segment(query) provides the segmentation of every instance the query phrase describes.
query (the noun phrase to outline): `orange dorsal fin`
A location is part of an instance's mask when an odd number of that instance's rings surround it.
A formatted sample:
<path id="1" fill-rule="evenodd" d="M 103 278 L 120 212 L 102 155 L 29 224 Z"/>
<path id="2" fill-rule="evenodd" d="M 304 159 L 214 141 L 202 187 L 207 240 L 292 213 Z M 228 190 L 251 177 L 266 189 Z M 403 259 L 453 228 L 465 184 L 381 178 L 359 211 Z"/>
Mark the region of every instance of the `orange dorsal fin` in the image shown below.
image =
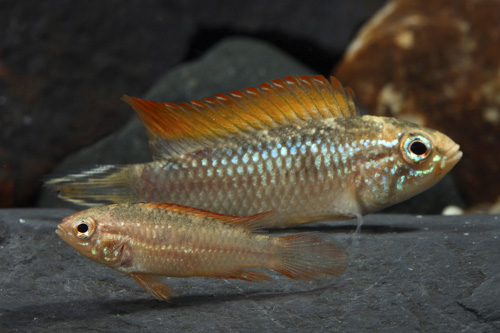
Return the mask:
<path id="1" fill-rule="evenodd" d="M 217 94 L 212 97 L 179 104 L 148 101 L 124 95 L 121 99 L 126 102 L 136 111 L 147 130 L 154 160 L 190 152 L 211 143 L 265 129 L 270 129 L 286 125 L 303 123 L 313 119 L 354 116 L 359 114 L 350 89 L 344 89 L 338 80 L 332 77 L 329 83 L 323 76 L 316 76 L 291 76 L 260 84 L 259 88 L 246 88 L 240 91 L 233 91 L 228 94 Z"/>
<path id="2" fill-rule="evenodd" d="M 205 210 L 191 207 L 174 204 L 164 203 L 141 203 L 140 205 L 147 207 L 155 207 L 168 210 L 181 212 L 206 218 L 212 219 L 246 228 L 253 231 L 266 228 L 271 228 L 275 222 L 277 216 L 272 212 L 264 212 L 249 216 L 241 216 L 220 214 Z"/>

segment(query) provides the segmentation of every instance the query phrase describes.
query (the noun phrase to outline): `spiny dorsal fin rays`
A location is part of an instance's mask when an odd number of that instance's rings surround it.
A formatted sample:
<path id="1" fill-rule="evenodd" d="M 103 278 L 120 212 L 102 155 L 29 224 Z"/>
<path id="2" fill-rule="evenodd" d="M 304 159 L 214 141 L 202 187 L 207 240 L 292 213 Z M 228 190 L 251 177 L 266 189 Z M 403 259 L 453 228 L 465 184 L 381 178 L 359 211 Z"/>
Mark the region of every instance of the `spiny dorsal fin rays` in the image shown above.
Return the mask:
<path id="1" fill-rule="evenodd" d="M 336 103 L 330 103 L 330 105 L 326 102 L 321 94 L 318 86 L 325 82 L 328 84 L 323 76 L 315 80 L 314 77 L 302 76 L 300 81 L 304 91 L 311 99 L 313 104 L 314 104 L 318 113 L 318 118 L 329 118 L 337 116 L 338 112 L 341 116 L 342 115 Z"/>
<path id="2" fill-rule="evenodd" d="M 343 114 L 345 116 L 359 115 L 353 101 L 349 100 L 354 96 L 351 94 L 347 94 L 345 89 L 343 89 L 342 85 L 338 79 L 331 77 L 330 82 L 332 83 L 328 87 L 331 93 L 324 94 L 327 96 L 333 96 L 338 104 L 339 109 Z M 346 88 L 352 92 L 352 90 L 348 87 Z M 351 107 L 354 105 L 354 108 Z"/>
<path id="3" fill-rule="evenodd" d="M 354 115 L 356 116 L 360 116 L 359 110 L 355 102 L 355 94 L 351 87 L 346 87 L 345 90 L 346 96 L 347 94 L 347 99 L 349 106 L 349 108 Z"/>
<path id="4" fill-rule="evenodd" d="M 216 94 L 214 99 L 219 112 L 223 113 L 228 119 L 239 127 L 242 132 L 251 131 L 254 129 L 259 129 L 265 127 L 262 120 L 265 119 L 265 114 L 260 115 L 256 115 L 252 110 L 238 110 L 239 106 L 235 102 L 232 96 L 230 96 L 223 94 Z M 211 100 L 209 98 L 204 100 Z"/>
<path id="5" fill-rule="evenodd" d="M 304 111 L 305 108 L 296 101 L 294 94 L 289 91 L 285 85 L 282 80 L 271 80 L 272 84 L 267 83 L 261 84 L 261 88 L 265 93 L 267 98 L 276 105 L 285 116 L 289 123 L 296 122 L 302 120 L 306 120 L 310 119 Z"/>
<path id="6" fill-rule="evenodd" d="M 304 123 L 312 119 L 352 116 L 358 115 L 350 90 L 345 91 L 339 81 L 332 77 L 330 84 L 323 76 L 290 76 L 282 79 L 273 80 L 269 83 L 263 83 L 257 88 L 246 88 L 241 91 L 234 91 L 227 94 L 218 94 L 203 100 L 177 104 L 148 101 L 124 95 L 122 99 L 130 105 L 138 114 L 147 129 L 154 160 L 193 151 L 212 143 L 264 129 L 270 129 L 285 125 Z"/>
<path id="7" fill-rule="evenodd" d="M 282 125 L 288 122 L 287 118 L 283 112 L 266 97 L 263 90 L 256 88 L 252 87 L 250 88 L 245 88 L 243 92 L 239 91 L 237 95 L 242 96 L 241 101 L 242 102 L 244 101 L 248 106 L 250 108 L 261 114 L 268 114 L 270 118 L 274 120 L 278 125 Z"/>
<path id="8" fill-rule="evenodd" d="M 299 103 L 302 104 L 303 109 L 308 110 L 308 114 L 309 118 L 315 118 L 323 116 L 321 112 L 318 108 L 316 104 L 314 103 L 314 99 L 309 91 L 312 90 L 306 84 L 305 78 L 310 79 L 309 77 L 305 76 L 300 78 L 298 81 L 296 77 L 285 77 L 286 83 L 291 87 L 290 91 L 295 95 Z"/>
<path id="9" fill-rule="evenodd" d="M 243 217 L 231 215 L 226 215 L 200 209 L 192 207 L 175 204 L 165 203 L 139 203 L 134 205 L 149 207 L 156 207 L 162 209 L 181 212 L 208 218 L 216 219 L 225 222 L 229 222 L 240 221 Z"/>

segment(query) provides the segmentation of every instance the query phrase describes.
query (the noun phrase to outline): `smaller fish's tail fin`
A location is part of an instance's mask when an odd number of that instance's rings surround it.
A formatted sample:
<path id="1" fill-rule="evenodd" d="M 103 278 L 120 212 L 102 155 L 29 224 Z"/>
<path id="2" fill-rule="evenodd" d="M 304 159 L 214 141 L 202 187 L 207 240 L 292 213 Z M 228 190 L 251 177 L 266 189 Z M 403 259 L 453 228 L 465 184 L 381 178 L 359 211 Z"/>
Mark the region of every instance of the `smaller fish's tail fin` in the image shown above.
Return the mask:
<path id="1" fill-rule="evenodd" d="M 323 277 L 327 275 L 334 276 L 340 275 L 345 271 L 347 263 L 347 257 L 344 251 L 335 245 L 315 236 L 302 234 L 300 235 L 295 235 L 280 237 L 277 240 L 279 248 L 276 254 L 276 261 L 275 265 L 272 269 L 293 279 L 311 280 Z"/>
<path id="2" fill-rule="evenodd" d="M 138 194 L 132 178 L 132 170 L 130 166 L 124 166 L 105 165 L 101 166 L 97 166 L 91 169 L 79 172 L 71 173 L 60 177 L 56 176 L 45 181 L 44 185 L 54 190 L 61 199 L 80 205 L 87 206 L 95 206 L 107 203 L 122 203 L 138 201 Z"/>

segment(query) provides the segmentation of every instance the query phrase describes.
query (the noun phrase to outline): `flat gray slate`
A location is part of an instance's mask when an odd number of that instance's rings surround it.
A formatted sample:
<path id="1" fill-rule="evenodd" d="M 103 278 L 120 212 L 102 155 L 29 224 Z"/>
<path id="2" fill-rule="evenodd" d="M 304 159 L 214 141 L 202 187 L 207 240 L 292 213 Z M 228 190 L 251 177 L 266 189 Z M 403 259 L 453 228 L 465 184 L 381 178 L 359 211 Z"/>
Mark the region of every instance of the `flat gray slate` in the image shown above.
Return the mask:
<path id="1" fill-rule="evenodd" d="M 367 216 L 361 236 L 357 238 L 351 236 L 356 224 L 352 221 L 322 223 L 286 231 L 271 231 L 273 235 L 301 232 L 317 232 L 325 238 L 344 247 L 351 257 L 348 269 L 342 277 L 311 282 L 295 281 L 271 272 L 273 280 L 259 283 L 204 278 L 166 279 L 167 283 L 179 294 L 168 303 L 158 301 L 145 292 L 132 278 L 84 258 L 59 239 L 54 232 L 57 222 L 74 211 L 66 209 L 13 209 L 0 211 L 0 331 L 27 330 L 48 331 L 53 330 L 120 331 L 239 331 L 286 330 L 292 331 L 321 330 L 356 332 L 374 331 L 393 332 L 399 331 L 484 332 L 500 330 L 500 216 L 473 215 L 448 217 L 442 216 L 375 215 Z"/>

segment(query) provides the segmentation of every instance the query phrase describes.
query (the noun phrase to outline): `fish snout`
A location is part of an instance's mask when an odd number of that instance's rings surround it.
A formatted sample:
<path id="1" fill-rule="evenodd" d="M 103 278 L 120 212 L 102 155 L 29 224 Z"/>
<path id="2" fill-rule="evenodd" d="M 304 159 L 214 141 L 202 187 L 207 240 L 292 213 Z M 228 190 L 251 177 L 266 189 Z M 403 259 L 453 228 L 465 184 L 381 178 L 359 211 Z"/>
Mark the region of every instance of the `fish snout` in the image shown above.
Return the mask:
<path id="1" fill-rule="evenodd" d="M 463 155 L 462 151 L 460 151 L 460 145 L 456 144 L 450 148 L 445 154 L 446 166 L 450 168 L 456 165 Z"/>
<path id="2" fill-rule="evenodd" d="M 63 228 L 59 225 L 55 231 L 55 232 L 58 236 L 62 238 L 65 232 L 64 232 Z"/>

